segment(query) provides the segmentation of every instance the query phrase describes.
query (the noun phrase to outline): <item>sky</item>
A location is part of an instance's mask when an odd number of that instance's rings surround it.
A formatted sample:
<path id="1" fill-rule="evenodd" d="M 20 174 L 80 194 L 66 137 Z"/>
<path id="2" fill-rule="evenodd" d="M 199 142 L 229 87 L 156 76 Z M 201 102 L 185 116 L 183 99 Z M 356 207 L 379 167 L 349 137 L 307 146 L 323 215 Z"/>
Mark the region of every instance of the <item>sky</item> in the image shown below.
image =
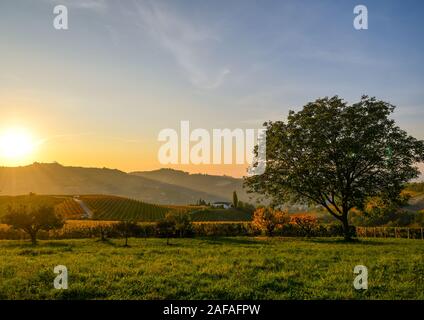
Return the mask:
<path id="1" fill-rule="evenodd" d="M 201 1 L 37 0 L 1 0 L 0 5 L 0 132 L 9 128 L 24 128 L 38 144 L 32 153 L 20 159 L 0 158 L 0 165 L 23 165 L 34 162 L 58 162 L 65 165 L 116 168 L 124 171 L 147 170 L 168 167 L 194 172 L 244 176 L 246 165 L 162 165 L 158 159 L 158 150 L 163 143 L 158 141 L 158 133 L 167 127 L 179 131 L 181 121 L 188 120 L 192 129 L 201 128 L 208 130 L 224 128 L 259 129 L 264 121 L 285 119 L 289 110 L 300 110 L 303 105 L 320 97 L 338 95 L 350 103 L 357 101 L 365 94 L 387 101 L 397 106 L 394 116 L 399 126 L 418 139 L 424 139 L 424 61 L 423 20 L 424 1 L 273 1 L 227 0 Z M 368 30 L 355 30 L 353 9 L 358 3 L 368 7 Z M 53 8 L 60 3 L 68 8 L 68 30 L 55 30 Z"/>

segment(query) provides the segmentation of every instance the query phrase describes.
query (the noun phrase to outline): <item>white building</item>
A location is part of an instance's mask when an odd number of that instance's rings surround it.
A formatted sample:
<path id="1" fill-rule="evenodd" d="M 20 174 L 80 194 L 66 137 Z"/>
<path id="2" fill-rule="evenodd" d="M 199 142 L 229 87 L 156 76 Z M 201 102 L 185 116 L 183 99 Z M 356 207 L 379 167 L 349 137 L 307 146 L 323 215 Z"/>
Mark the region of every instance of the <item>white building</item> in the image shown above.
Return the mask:
<path id="1" fill-rule="evenodd" d="M 228 209 L 232 207 L 232 203 L 230 202 L 215 202 L 211 204 L 211 206 L 217 208 L 221 208 Z"/>

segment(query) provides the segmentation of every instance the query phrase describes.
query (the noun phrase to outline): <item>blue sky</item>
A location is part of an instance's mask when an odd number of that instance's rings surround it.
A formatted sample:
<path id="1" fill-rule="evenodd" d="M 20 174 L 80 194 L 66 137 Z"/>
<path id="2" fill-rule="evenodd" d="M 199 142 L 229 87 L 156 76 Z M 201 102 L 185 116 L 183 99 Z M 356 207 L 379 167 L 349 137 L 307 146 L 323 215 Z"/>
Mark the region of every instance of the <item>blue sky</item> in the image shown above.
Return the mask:
<path id="1" fill-rule="evenodd" d="M 391 102 L 398 106 L 395 117 L 399 125 L 418 138 L 424 139 L 424 45 L 422 39 L 424 28 L 423 1 L 220 1 L 189 1 L 15 0 L 0 2 L 0 68 L 0 88 L 2 116 L 0 127 L 21 122 L 32 127 L 42 136 L 78 136 L 65 141 L 82 156 L 72 160 L 80 165 L 96 165 L 95 157 L 87 157 L 93 142 L 104 146 L 114 138 L 119 145 L 114 150 L 128 153 L 128 161 L 106 156 L 108 165 L 128 170 L 154 167 L 154 152 L 127 152 L 146 146 L 154 146 L 158 131 L 166 127 L 177 128 L 181 120 L 190 120 L 194 127 L 213 128 L 258 128 L 264 120 L 284 119 L 290 109 L 297 109 L 315 98 L 337 94 L 350 102 L 358 100 L 363 93 Z M 69 30 L 59 31 L 53 28 L 53 6 L 62 3 L 69 8 Z M 353 8 L 360 3 L 366 5 L 369 12 L 369 29 L 358 31 L 353 28 Z M 66 162 L 70 155 L 62 155 L 49 151 L 44 159 Z M 82 144 L 80 135 L 88 135 Z"/>

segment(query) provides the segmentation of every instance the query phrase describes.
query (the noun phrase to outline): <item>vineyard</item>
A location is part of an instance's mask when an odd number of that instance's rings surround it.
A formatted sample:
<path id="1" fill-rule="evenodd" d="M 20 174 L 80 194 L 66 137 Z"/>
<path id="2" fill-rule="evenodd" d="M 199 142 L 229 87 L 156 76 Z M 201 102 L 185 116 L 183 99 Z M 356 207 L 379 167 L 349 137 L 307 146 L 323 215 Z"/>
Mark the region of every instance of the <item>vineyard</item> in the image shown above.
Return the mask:
<path id="1" fill-rule="evenodd" d="M 78 198 L 87 205 L 94 214 L 93 219 L 100 220 L 126 220 L 149 221 L 156 221 L 162 219 L 166 214 L 174 209 L 164 206 L 150 204 L 139 201 L 116 196 L 89 195 L 80 197 Z"/>
<path id="2" fill-rule="evenodd" d="M 80 219 L 84 214 L 85 213 L 81 206 L 75 201 L 71 198 L 67 198 L 62 202 L 55 206 L 55 212 L 60 215 L 66 218 L 67 219 Z"/>
<path id="3" fill-rule="evenodd" d="M 170 206 L 151 204 L 135 200 L 117 196 L 107 195 L 83 195 L 79 196 L 63 195 L 57 196 L 39 195 L 35 195 L 12 196 L 0 196 L 0 217 L 6 213 L 9 206 L 15 207 L 24 206 L 31 207 L 44 206 L 54 206 L 56 213 L 68 220 L 75 220 L 84 219 L 85 213 L 84 208 L 76 200 L 83 202 L 93 213 L 92 219 L 109 221 L 130 220 L 149 222 L 157 221 L 163 218 L 168 212 L 177 211 L 184 211 L 191 212 L 193 221 L 247 221 L 251 219 L 251 215 L 235 209 L 226 210 L 222 209 L 212 209 L 200 206 Z"/>

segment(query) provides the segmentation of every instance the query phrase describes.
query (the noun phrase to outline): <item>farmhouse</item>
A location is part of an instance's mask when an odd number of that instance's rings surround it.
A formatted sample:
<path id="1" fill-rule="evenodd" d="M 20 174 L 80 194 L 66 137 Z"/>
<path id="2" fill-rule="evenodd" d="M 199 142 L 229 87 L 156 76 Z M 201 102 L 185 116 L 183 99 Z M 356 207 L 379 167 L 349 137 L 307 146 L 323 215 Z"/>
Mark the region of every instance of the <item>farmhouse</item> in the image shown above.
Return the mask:
<path id="1" fill-rule="evenodd" d="M 221 208 L 228 209 L 232 207 L 232 203 L 228 202 L 215 202 L 211 204 L 211 206 L 217 208 Z"/>

